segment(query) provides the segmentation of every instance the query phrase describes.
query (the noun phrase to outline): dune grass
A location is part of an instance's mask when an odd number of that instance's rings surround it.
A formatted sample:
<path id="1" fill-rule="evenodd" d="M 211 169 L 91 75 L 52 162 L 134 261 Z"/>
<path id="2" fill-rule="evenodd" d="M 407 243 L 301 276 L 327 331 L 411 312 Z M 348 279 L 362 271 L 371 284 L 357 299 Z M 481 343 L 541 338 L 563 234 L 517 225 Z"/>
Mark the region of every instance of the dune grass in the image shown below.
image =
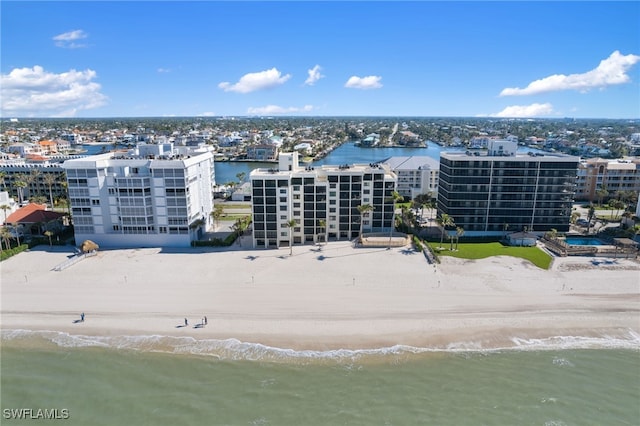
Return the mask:
<path id="1" fill-rule="evenodd" d="M 541 269 L 549 269 L 552 259 L 550 255 L 537 247 L 520 247 L 506 246 L 498 242 L 484 243 L 462 243 L 458 244 L 458 249 L 456 252 L 454 242 L 454 251 L 449 250 L 451 244 L 446 242 L 441 245 L 445 249 L 439 250 L 440 242 L 430 242 L 429 244 L 438 255 L 443 256 L 449 256 L 466 259 L 481 259 L 496 256 L 509 256 L 516 257 L 528 260 Z"/>

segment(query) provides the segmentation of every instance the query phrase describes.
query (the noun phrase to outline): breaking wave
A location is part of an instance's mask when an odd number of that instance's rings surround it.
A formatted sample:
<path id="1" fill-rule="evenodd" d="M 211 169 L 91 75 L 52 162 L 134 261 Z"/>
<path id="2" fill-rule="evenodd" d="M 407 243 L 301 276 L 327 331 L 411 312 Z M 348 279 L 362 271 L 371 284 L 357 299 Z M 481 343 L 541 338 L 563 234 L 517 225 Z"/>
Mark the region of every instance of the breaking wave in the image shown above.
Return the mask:
<path id="1" fill-rule="evenodd" d="M 460 353 L 464 354 L 500 352 L 514 350 L 543 351 L 577 349 L 627 349 L 640 350 L 640 335 L 632 330 L 615 336 L 586 337 L 578 336 L 559 336 L 537 339 L 511 338 L 512 345 L 496 348 L 483 347 L 481 342 L 462 342 L 449 344 L 444 347 L 420 347 L 401 345 L 369 349 L 299 350 L 274 347 L 258 343 L 244 342 L 234 338 L 224 339 L 197 339 L 190 337 L 177 337 L 157 335 L 121 336 L 102 336 L 74 335 L 59 331 L 2 330 L 1 341 L 22 345 L 52 344 L 64 348 L 89 348 L 93 347 L 109 349 L 205 356 L 209 356 L 224 360 L 238 360 L 283 362 L 292 361 L 309 362 L 321 360 L 333 360 L 350 362 L 381 357 L 410 357 L 416 355 L 432 353 Z"/>

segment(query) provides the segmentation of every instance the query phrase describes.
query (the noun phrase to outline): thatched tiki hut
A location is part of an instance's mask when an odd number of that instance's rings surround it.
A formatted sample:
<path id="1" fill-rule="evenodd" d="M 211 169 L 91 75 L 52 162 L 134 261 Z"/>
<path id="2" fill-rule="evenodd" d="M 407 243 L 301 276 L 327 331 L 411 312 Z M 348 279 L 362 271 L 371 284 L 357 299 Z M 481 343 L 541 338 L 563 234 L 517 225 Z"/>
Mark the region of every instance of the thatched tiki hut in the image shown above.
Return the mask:
<path id="1" fill-rule="evenodd" d="M 82 253 L 87 253 L 96 251 L 100 248 L 97 244 L 90 240 L 86 240 L 82 243 L 81 248 Z"/>

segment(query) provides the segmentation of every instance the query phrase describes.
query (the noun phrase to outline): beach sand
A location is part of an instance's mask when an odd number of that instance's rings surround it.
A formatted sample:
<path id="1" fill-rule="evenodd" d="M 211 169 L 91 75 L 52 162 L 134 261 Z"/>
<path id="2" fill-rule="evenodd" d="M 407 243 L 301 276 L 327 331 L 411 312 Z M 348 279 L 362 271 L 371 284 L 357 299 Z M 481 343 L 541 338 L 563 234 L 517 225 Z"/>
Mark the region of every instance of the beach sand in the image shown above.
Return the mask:
<path id="1" fill-rule="evenodd" d="M 640 263 L 634 260 L 575 257 L 555 258 L 550 270 L 542 270 L 522 259 L 503 256 L 471 261 L 443 256 L 441 265 L 430 265 L 422 254 L 409 248 L 354 248 L 346 241 L 319 246 L 295 246 L 291 257 L 287 247 L 278 250 L 162 249 L 157 248 L 105 250 L 60 272 L 52 269 L 72 255 L 72 247 L 38 247 L 0 263 L 2 330 L 49 330 L 89 336 L 188 336 L 198 339 L 229 339 L 299 350 L 367 349 L 403 345 L 425 348 L 472 349 L 511 347 L 523 341 L 561 336 L 616 337 L 640 336 Z M 196 327 L 206 315 L 208 323 L 205 327 Z M 76 322 L 84 311 L 85 322 Z"/>

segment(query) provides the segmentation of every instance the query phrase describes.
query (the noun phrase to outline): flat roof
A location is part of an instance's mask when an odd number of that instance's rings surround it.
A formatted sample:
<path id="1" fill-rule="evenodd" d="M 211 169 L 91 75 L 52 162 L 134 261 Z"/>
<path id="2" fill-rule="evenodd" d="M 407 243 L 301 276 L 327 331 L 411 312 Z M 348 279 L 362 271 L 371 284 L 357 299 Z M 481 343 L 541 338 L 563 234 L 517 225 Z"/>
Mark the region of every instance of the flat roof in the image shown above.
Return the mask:
<path id="1" fill-rule="evenodd" d="M 548 153 L 526 154 L 518 153 L 514 155 L 488 155 L 485 153 L 478 153 L 478 155 L 468 152 L 448 151 L 450 152 L 441 152 L 439 156 L 454 160 L 457 159 L 471 161 L 489 160 L 492 161 L 524 161 L 528 162 L 537 161 L 568 162 L 574 162 L 579 163 L 580 157 L 563 154 Z"/>

